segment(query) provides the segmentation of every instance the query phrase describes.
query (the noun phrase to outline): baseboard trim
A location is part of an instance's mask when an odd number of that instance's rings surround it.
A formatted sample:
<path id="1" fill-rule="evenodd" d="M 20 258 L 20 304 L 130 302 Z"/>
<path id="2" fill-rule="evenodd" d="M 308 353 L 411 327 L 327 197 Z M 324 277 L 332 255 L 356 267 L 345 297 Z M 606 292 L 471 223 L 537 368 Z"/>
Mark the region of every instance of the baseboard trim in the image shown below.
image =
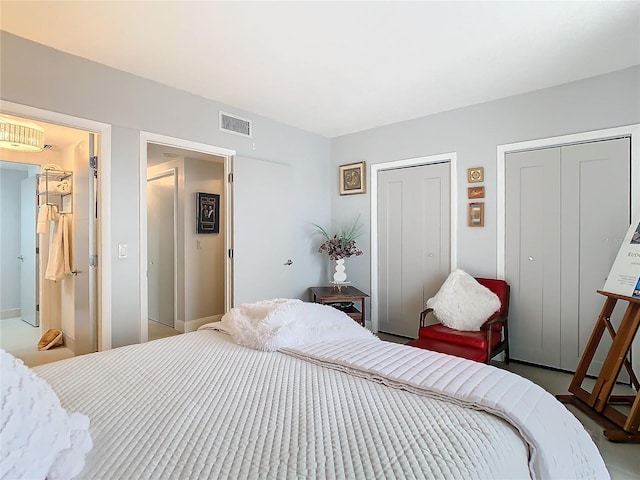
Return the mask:
<path id="1" fill-rule="evenodd" d="M 218 315 L 209 316 L 196 319 L 185 322 L 183 326 L 184 330 L 181 330 L 186 333 L 195 331 L 204 324 L 220 321 L 223 315 L 224 314 L 216 314 Z"/>
<path id="2" fill-rule="evenodd" d="M 63 332 L 63 346 L 75 353 L 75 340 L 73 339 Z"/>
<path id="3" fill-rule="evenodd" d="M 0 311 L 0 320 L 8 319 L 17 318 L 21 317 L 21 310 L 22 309 L 19 308 L 15 309 L 9 309 Z"/>

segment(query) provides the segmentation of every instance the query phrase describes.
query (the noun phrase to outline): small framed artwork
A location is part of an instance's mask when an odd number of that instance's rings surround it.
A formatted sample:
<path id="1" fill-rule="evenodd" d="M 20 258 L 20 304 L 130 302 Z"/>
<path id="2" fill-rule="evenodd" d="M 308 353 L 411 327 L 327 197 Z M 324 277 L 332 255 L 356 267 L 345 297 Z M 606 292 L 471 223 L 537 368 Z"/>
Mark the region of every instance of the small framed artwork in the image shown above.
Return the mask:
<path id="1" fill-rule="evenodd" d="M 476 183 L 483 182 L 484 180 L 484 171 L 483 167 L 475 167 L 473 168 L 469 168 L 468 171 L 468 183 Z"/>
<path id="2" fill-rule="evenodd" d="M 476 202 L 474 203 L 469 203 L 468 208 L 468 227 L 484 227 L 484 202 Z"/>
<path id="3" fill-rule="evenodd" d="M 366 167 L 365 162 L 360 162 L 358 163 L 348 164 L 339 166 L 339 191 L 340 195 L 344 195 L 366 193 Z"/>
<path id="4" fill-rule="evenodd" d="M 483 186 L 480 186 L 476 187 L 468 187 L 468 198 L 471 199 L 484 198 L 485 196 L 485 187 Z"/>
<path id="5" fill-rule="evenodd" d="M 197 192 L 197 234 L 219 233 L 220 200 L 220 195 L 216 194 Z"/>

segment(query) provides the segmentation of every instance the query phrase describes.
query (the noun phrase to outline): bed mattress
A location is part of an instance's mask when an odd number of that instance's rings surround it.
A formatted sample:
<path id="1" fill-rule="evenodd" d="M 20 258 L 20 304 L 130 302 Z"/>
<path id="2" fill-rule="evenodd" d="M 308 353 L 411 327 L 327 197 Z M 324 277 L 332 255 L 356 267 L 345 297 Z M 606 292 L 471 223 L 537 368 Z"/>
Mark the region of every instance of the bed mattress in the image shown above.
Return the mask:
<path id="1" fill-rule="evenodd" d="M 504 479 L 530 478 L 527 445 L 514 427 L 495 415 L 388 386 L 279 352 L 263 352 L 239 346 L 223 333 L 206 330 L 80 357 L 35 368 L 36 373 L 50 383 L 66 409 L 88 415 L 94 447 L 79 478 L 100 479 L 309 478 L 385 478 Z"/>

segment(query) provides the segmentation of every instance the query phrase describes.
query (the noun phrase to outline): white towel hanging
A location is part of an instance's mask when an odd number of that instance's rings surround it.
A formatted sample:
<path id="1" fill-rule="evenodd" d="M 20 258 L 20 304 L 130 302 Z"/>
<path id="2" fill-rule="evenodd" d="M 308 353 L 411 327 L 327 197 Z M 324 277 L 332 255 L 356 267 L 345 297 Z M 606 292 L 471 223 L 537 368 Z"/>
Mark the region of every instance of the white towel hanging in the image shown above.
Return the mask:
<path id="1" fill-rule="evenodd" d="M 71 273 L 70 260 L 69 235 L 67 219 L 65 214 L 60 214 L 49 251 L 49 256 L 46 269 L 45 278 L 49 280 L 56 281 L 60 280 Z"/>
<path id="2" fill-rule="evenodd" d="M 44 204 L 40 206 L 38 212 L 37 224 L 37 228 L 36 230 L 38 234 L 47 234 L 49 227 L 49 222 L 58 220 L 58 209 L 56 205 Z"/>

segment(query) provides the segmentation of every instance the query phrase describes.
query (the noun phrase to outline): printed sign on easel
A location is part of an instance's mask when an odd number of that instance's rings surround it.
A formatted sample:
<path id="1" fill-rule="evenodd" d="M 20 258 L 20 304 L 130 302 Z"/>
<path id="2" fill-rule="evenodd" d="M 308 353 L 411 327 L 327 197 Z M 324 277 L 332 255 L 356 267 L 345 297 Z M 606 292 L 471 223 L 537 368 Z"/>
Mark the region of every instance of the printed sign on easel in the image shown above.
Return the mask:
<path id="1" fill-rule="evenodd" d="M 640 298 L 640 219 L 631 225 L 623 241 L 607 279 L 603 291 L 635 298 Z"/>

